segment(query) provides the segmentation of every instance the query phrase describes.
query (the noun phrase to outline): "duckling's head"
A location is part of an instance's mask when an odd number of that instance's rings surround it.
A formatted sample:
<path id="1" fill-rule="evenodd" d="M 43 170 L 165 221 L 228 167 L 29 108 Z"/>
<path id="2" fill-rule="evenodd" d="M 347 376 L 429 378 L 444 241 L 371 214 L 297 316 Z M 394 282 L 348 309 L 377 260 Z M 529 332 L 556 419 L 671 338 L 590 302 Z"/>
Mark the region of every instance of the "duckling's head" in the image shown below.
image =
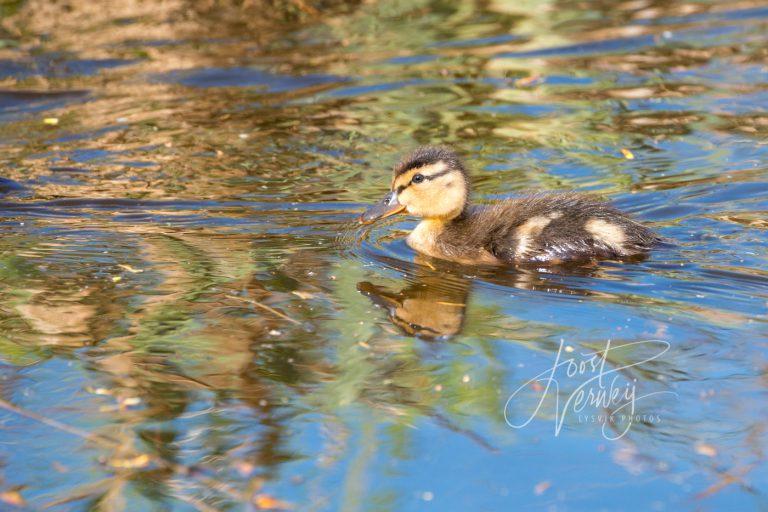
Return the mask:
<path id="1" fill-rule="evenodd" d="M 466 170 L 457 154 L 449 148 L 441 146 L 422 146 L 410 153 L 395 166 L 391 190 L 382 200 L 361 215 L 360 222 L 366 224 L 398 213 L 405 212 L 418 217 L 447 221 L 459 216 L 464 210 L 467 204 L 469 193 L 469 182 Z"/>

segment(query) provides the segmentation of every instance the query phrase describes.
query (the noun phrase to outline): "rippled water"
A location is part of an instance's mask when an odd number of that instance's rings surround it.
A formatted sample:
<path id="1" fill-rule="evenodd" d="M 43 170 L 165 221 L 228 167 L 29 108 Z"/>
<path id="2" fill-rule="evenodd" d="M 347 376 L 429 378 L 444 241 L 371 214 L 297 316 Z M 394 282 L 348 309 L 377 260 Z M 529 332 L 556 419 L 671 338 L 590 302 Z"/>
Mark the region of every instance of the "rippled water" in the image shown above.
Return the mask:
<path id="1" fill-rule="evenodd" d="M 72 510 L 529 510 L 762 510 L 768 506 L 766 464 L 768 151 L 768 3 L 757 1 L 600 1 L 379 2 L 317 10 L 301 1 L 299 20 L 287 21 L 222 6 L 216 16 L 180 1 L 102 6 L 37 2 L 5 3 L 0 55 L 0 195 L 0 508 Z M 488 270 L 420 260 L 402 241 L 412 218 L 358 229 L 355 216 L 387 189 L 392 165 L 408 147 L 435 142 L 451 144 L 465 156 L 473 173 L 477 200 L 490 200 L 527 190 L 576 189 L 600 194 L 654 227 L 670 241 L 644 261 L 563 271 Z M 609 406 L 557 414 L 578 389 L 596 389 L 595 370 L 560 368 L 556 384 L 534 379 L 560 360 L 588 361 L 590 351 L 605 355 L 603 386 L 637 390 L 636 419 L 605 423 Z"/>

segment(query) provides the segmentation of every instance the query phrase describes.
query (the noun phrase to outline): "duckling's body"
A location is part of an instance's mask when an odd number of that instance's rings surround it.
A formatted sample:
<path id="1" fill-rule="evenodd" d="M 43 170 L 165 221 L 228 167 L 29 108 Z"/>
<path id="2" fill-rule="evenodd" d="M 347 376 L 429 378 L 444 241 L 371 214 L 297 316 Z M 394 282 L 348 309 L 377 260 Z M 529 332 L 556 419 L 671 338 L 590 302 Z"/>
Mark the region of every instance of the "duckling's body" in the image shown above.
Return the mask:
<path id="1" fill-rule="evenodd" d="M 585 195 L 575 193 L 535 194 L 516 199 L 503 200 L 490 205 L 469 205 L 469 181 L 466 171 L 456 155 L 450 149 L 438 147 L 424 147 L 416 150 L 396 167 L 391 193 L 382 204 L 369 210 L 360 220 L 365 222 L 404 210 L 423 218 L 407 239 L 408 245 L 418 252 L 434 257 L 466 264 L 551 264 L 600 259 L 620 259 L 644 254 L 660 239 L 655 233 L 610 205 Z"/>
<path id="2" fill-rule="evenodd" d="M 430 256 L 470 264 L 543 263 L 553 264 L 579 260 L 624 258 L 646 253 L 658 239 L 648 228 L 639 224 L 611 206 L 581 194 L 565 193 L 566 194 L 532 195 L 517 199 L 504 200 L 494 204 L 470 206 L 456 218 L 449 220 L 423 220 L 409 236 L 407 242 L 413 249 Z"/>

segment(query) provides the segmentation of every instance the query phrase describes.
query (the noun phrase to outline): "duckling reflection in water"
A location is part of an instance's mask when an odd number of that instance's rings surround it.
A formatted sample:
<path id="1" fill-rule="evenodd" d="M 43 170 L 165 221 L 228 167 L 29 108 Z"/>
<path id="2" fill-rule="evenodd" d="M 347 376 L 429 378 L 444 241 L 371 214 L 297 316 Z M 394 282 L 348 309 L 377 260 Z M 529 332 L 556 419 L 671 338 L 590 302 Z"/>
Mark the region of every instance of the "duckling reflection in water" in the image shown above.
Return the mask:
<path id="1" fill-rule="evenodd" d="M 405 285 L 398 291 L 366 281 L 358 282 L 357 289 L 374 303 L 386 311 L 390 321 L 404 334 L 427 340 L 446 340 L 461 333 L 464 327 L 468 306 L 476 279 L 468 277 L 457 271 L 462 268 L 452 263 L 431 260 L 438 266 L 434 268 L 428 258 L 418 255 L 416 259 L 416 266 L 404 266 L 402 262 L 386 257 L 378 257 L 385 265 L 397 268 L 410 277 Z M 588 296 L 596 293 L 591 290 L 578 287 L 578 279 L 568 281 L 567 277 L 599 277 L 602 270 L 596 266 L 582 266 L 565 269 L 554 269 L 549 273 L 527 268 L 502 271 L 491 269 L 479 276 L 482 281 L 516 289 L 569 295 Z"/>
<path id="2" fill-rule="evenodd" d="M 623 259 L 645 255 L 660 239 L 654 232 L 610 205 L 586 195 L 571 193 L 534 194 L 519 198 L 503 200 L 490 205 L 470 205 L 470 181 L 465 167 L 455 152 L 446 147 L 426 146 L 415 150 L 396 165 L 390 191 L 382 201 L 361 215 L 360 222 L 366 224 L 404 211 L 422 220 L 407 238 L 408 245 L 420 253 L 433 257 L 465 264 L 497 265 L 510 264 L 559 264 L 604 259 Z"/>
<path id="3" fill-rule="evenodd" d="M 432 275 L 419 278 L 416 282 L 408 285 L 398 292 L 394 292 L 366 281 L 358 283 L 357 289 L 372 300 L 372 302 L 386 310 L 392 323 L 406 334 L 429 340 L 449 338 L 459 333 L 463 326 L 470 286 L 470 282 L 465 279 L 447 279 L 451 276 Z"/>

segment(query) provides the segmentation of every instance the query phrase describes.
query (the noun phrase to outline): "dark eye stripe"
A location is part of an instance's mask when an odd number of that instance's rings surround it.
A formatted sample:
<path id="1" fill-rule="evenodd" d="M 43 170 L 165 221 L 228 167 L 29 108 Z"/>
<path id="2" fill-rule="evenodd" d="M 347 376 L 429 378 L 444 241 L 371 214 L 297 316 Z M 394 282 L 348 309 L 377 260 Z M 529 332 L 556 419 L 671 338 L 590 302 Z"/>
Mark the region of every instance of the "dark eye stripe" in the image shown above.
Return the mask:
<path id="1" fill-rule="evenodd" d="M 425 180 L 432 180 L 452 172 L 453 169 L 446 169 L 442 171 L 432 175 L 422 175 Z M 396 192 L 399 194 L 405 189 L 409 187 L 412 183 L 411 181 L 406 185 L 402 185 L 398 186 Z"/>
<path id="2" fill-rule="evenodd" d="M 426 180 L 432 180 L 447 174 L 453 170 L 451 169 L 447 169 L 432 175 L 423 175 Z"/>
<path id="3" fill-rule="evenodd" d="M 415 333 L 420 331 L 424 331 L 433 333 L 436 335 L 440 335 L 441 333 L 434 329 L 411 322 L 410 322 L 395 314 L 393 314 L 392 317 L 396 324 L 408 332 Z"/>

